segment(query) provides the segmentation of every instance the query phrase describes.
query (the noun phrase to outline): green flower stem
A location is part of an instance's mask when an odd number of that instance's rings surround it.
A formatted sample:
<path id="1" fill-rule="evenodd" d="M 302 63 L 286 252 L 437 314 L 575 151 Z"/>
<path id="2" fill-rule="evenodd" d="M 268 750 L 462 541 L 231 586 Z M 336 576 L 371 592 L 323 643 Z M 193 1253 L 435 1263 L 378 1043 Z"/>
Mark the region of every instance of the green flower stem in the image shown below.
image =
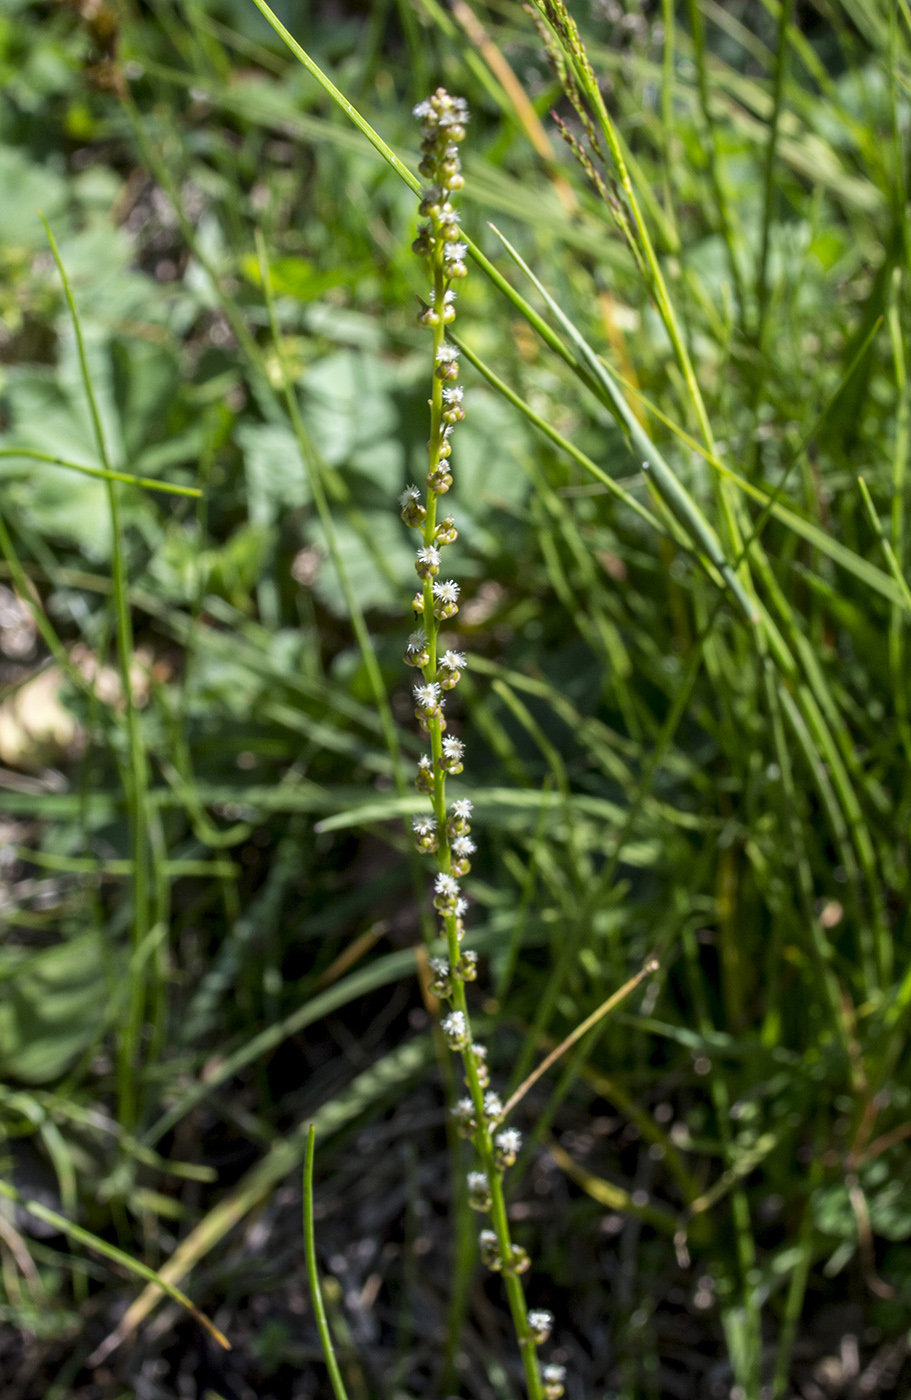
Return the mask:
<path id="1" fill-rule="evenodd" d="M 461 771 L 461 743 L 444 749 L 443 691 L 448 693 L 459 680 L 458 662 L 443 656 L 445 675 L 440 672 L 440 632 L 444 621 L 456 613 L 457 589 L 451 584 L 435 586 L 440 564 L 439 550 L 456 537 L 450 520 L 437 524 L 438 498 L 451 485 L 448 436 L 463 414 L 460 389 L 448 395 L 443 385 L 456 378 L 456 350 L 445 343 L 445 327 L 455 314 L 451 284 L 465 276 L 465 251 L 449 196 L 463 185 L 456 147 L 464 137 L 465 103 L 440 89 L 414 111 L 424 122 L 422 172 L 430 181 L 421 198 L 421 210 L 430 220 L 420 228 L 414 248 L 427 262 L 433 292 L 419 320 L 433 330 L 433 363 L 427 491 L 409 487 L 403 495 L 403 519 L 421 530 L 422 546 L 415 564 L 422 585 L 414 604 L 424 627 L 408 644 L 405 660 L 420 667 L 425 685 L 416 687 L 417 713 L 430 744 L 430 760 L 422 759 L 418 787 L 430 796 L 435 821 L 419 828 L 419 849 L 436 851 L 437 872 L 435 907 L 441 912 L 449 964 L 440 969 L 439 993 L 453 1008 L 443 1027 L 449 1044 L 460 1053 L 469 1098 L 458 1106 L 461 1128 L 472 1138 L 483 1169 L 478 1181 L 469 1180 L 469 1199 L 474 1207 L 489 1211 L 496 1244 L 485 1261 L 503 1270 L 508 1302 L 523 1361 L 529 1400 L 544 1400 L 546 1378 L 548 1400 L 558 1400 L 563 1387 L 539 1371 L 536 1347 L 542 1338 L 532 1331 L 519 1274 L 529 1265 L 526 1252 L 512 1245 L 503 1189 L 503 1171 L 515 1158 L 515 1152 L 493 1136 L 503 1116 L 496 1095 L 484 1095 L 488 1080 L 481 1048 L 474 1045 L 465 984 L 475 973 L 460 949 L 462 907 L 455 878 L 467 872 L 471 842 L 462 847 L 453 837 L 468 833 L 469 803 L 447 819 L 446 778 L 449 771 Z M 485 1238 L 485 1254 L 494 1239 Z"/>
<path id="2" fill-rule="evenodd" d="M 502 1259 L 508 1261 L 513 1253 L 501 1173 L 496 1167 L 492 1137 L 484 1115 L 484 1096 L 474 1056 L 470 1050 L 461 1056 L 478 1126 L 473 1138 L 487 1178 L 491 1196 L 491 1222 L 496 1233 Z M 516 1274 L 507 1272 L 504 1263 L 504 1282 L 515 1331 L 519 1342 L 530 1400 L 540 1400 L 543 1394 L 535 1347 L 529 1328 L 523 1287 Z M 455 969 L 460 957 L 460 948 L 455 916 L 449 916 L 444 923 L 451 967 Z M 464 1016 L 471 1044 L 470 1018 L 464 982 L 454 977 L 452 1005 Z M 448 870 L 450 861 L 447 847 L 445 858 L 440 859 L 440 868 Z"/>

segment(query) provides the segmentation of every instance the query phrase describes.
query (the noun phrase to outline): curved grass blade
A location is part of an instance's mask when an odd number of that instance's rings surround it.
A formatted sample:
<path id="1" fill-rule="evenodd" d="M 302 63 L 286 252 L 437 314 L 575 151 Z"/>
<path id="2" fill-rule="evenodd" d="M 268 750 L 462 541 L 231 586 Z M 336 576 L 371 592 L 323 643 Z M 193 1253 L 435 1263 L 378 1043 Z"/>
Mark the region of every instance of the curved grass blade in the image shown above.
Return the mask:
<path id="1" fill-rule="evenodd" d="M 159 1288 L 188 1311 L 220 1346 L 227 1350 L 231 1350 L 231 1344 L 215 1325 L 198 1309 L 184 1293 L 155 1270 L 135 1259 L 107 1241 L 84 1229 L 43 1204 L 25 1197 L 10 1184 L 0 1179 L 0 1195 L 17 1204 L 34 1218 L 52 1227 L 68 1237 L 102 1255 Z"/>
<path id="2" fill-rule="evenodd" d="M 311 1123 L 308 1133 L 303 1178 L 303 1196 L 304 1238 L 308 1279 L 315 1318 L 326 1363 L 336 1400 L 348 1400 L 347 1394 L 335 1354 L 332 1338 L 322 1296 L 317 1266 L 313 1208 L 313 1174 L 315 1151 L 315 1128 Z"/>
<path id="3" fill-rule="evenodd" d="M 892 545 L 886 536 L 877 514 L 865 480 L 862 475 L 858 475 L 857 482 L 868 519 L 877 539 L 903 603 L 907 611 L 911 614 L 911 590 L 903 574 Z"/>

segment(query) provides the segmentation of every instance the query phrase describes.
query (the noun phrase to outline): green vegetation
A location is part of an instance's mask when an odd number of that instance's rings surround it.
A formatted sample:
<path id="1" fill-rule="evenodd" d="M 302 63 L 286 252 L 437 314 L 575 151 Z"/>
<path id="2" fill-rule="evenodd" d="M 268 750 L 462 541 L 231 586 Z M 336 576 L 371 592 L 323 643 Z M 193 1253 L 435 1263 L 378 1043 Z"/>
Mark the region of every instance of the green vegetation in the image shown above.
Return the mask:
<path id="1" fill-rule="evenodd" d="M 481 975 L 460 992 L 487 1049 L 491 1082 L 525 1136 L 497 1221 L 534 1263 L 523 1281 L 529 1307 L 556 1317 L 546 1360 L 566 1369 L 566 1395 L 755 1400 L 906 1393 L 911 1173 L 908 570 L 911 10 L 905 0 L 661 0 L 556 1 L 380 0 L 344 7 L 242 0 L 4 2 L 0 6 L 0 903 L 6 927 L 0 951 L 0 1391 L 19 1400 L 468 1395 L 498 1400 L 524 1393 L 502 1280 L 482 1270 L 465 1182 L 473 1156 L 447 1109 L 463 1092 L 437 1022 L 431 892 L 406 828 L 428 801 L 411 783 L 421 744 L 405 666 L 415 542 L 397 516 L 400 491 L 427 473 L 429 337 L 416 321 L 428 279 L 411 249 L 418 225 L 416 104 L 441 83 L 471 107 L 459 204 L 470 255 L 455 331 L 465 392 L 447 501 L 460 530 L 445 563 L 462 592 L 445 637 L 470 659 L 446 715 L 468 758 L 451 791 L 474 804 L 467 938 Z M 567 1049 L 524 1091 L 533 1068 L 569 1036 Z"/>

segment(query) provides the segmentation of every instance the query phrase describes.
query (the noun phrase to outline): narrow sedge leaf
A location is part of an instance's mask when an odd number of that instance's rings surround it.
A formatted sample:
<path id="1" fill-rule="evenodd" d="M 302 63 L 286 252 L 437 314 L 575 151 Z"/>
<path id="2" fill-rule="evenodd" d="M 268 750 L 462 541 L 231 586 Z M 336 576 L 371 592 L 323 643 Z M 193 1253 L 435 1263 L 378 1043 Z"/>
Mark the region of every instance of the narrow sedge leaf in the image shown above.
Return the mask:
<path id="1" fill-rule="evenodd" d="M 315 1126 L 311 1124 L 308 1131 L 303 1181 L 304 1239 L 308 1279 L 312 1304 L 322 1347 L 333 1390 L 337 1400 L 348 1400 L 347 1394 L 338 1364 L 324 1304 L 317 1266 L 313 1206 L 313 1176 L 315 1152 Z"/>
<path id="2" fill-rule="evenodd" d="M 747 622 L 753 625 L 759 620 L 755 604 L 745 590 L 725 557 L 718 538 L 692 498 L 668 465 L 658 449 L 646 433 L 615 383 L 605 371 L 599 358 L 503 234 L 491 223 L 492 229 L 517 264 L 535 287 L 581 354 L 585 365 L 604 391 L 609 405 L 630 439 L 634 452 L 651 473 L 657 489 L 667 504 L 691 535 L 697 548 L 702 549 L 721 574 L 740 607 Z"/>

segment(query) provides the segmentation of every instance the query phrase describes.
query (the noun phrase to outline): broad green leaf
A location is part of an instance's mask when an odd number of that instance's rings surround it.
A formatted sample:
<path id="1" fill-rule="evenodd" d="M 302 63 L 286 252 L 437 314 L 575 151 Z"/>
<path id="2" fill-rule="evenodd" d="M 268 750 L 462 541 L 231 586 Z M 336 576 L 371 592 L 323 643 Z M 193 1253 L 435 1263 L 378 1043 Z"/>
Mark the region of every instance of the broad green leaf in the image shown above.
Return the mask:
<path id="1" fill-rule="evenodd" d="M 290 429 L 281 424 L 261 424 L 245 423 L 237 431 L 236 436 L 244 456 L 248 493 L 248 507 L 251 522 L 259 526 L 272 526 L 284 509 L 300 507 L 308 504 L 311 495 L 307 473 L 297 441 Z"/>
<path id="2" fill-rule="evenodd" d="M 5 1077 L 29 1083 L 47 1083 L 59 1077 L 76 1056 L 101 1034 L 111 1002 L 110 964 L 99 936 L 90 934 L 59 944 L 36 955 L 0 983 L 0 1071 Z"/>

